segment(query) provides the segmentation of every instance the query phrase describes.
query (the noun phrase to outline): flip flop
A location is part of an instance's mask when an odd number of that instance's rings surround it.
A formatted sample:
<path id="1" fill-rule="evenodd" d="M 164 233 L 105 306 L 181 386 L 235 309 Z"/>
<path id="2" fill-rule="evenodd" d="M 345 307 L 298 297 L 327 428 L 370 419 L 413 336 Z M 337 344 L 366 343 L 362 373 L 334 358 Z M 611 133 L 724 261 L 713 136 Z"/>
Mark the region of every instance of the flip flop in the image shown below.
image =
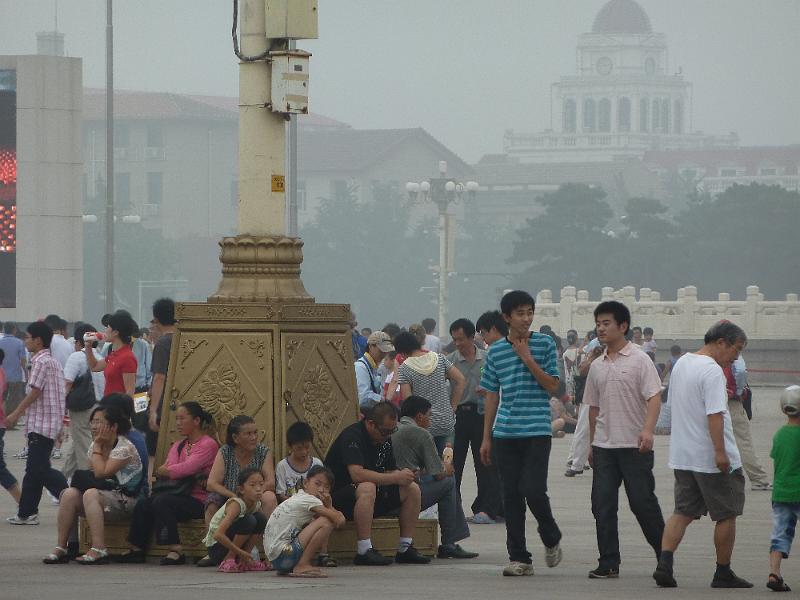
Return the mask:
<path id="1" fill-rule="evenodd" d="M 298 573 L 293 572 L 289 573 L 289 577 L 300 578 L 326 578 L 329 576 L 317 570 L 312 570 L 310 571 L 306 571 Z"/>
<path id="2" fill-rule="evenodd" d="M 784 581 L 783 577 L 770 572 L 766 586 L 773 591 L 780 592 L 787 592 L 792 590 Z"/>

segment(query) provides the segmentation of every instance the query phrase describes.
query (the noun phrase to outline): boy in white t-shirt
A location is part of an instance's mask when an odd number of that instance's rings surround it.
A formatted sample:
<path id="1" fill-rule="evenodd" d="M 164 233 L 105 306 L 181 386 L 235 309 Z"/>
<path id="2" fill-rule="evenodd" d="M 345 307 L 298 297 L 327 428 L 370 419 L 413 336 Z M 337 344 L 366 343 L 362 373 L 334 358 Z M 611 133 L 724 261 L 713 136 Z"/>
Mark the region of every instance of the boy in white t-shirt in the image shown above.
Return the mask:
<path id="1" fill-rule="evenodd" d="M 318 550 L 325 546 L 333 529 L 342 526 L 345 522 L 344 514 L 332 507 L 330 491 L 334 481 L 334 474 L 325 466 L 314 466 L 309 471 L 301 490 L 279 505 L 270 516 L 264 535 L 264 547 L 266 555 L 279 575 L 288 575 L 294 577 L 320 578 L 328 577 L 311 562 Z"/>
<path id="2" fill-rule="evenodd" d="M 312 429 L 306 422 L 298 421 L 290 426 L 287 430 L 287 445 L 289 449 L 289 455 L 278 463 L 276 467 L 276 492 L 279 502 L 283 502 L 303 488 L 303 481 L 312 467 L 323 464 L 319 458 L 311 456 L 314 434 Z"/>

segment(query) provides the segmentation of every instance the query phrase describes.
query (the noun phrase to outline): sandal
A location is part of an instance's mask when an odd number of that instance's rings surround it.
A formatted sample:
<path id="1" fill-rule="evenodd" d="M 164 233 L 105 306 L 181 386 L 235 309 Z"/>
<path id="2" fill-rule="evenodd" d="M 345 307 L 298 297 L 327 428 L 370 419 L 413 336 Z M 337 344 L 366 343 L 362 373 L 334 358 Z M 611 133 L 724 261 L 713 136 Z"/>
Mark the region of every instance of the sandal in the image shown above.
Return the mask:
<path id="1" fill-rule="evenodd" d="M 222 561 L 218 567 L 218 571 L 224 573 L 241 573 L 242 571 L 239 564 L 237 563 L 235 559 L 233 558 Z"/>
<path id="2" fill-rule="evenodd" d="M 53 553 L 47 555 L 43 558 L 42 562 L 45 564 L 61 564 L 68 563 L 70 559 L 68 552 L 66 548 L 60 546 L 56 546 Z"/>
<path id="3" fill-rule="evenodd" d="M 315 561 L 315 566 L 321 567 L 325 567 L 329 568 L 338 567 L 338 562 L 334 559 L 327 553 L 319 553 Z"/>
<path id="4" fill-rule="evenodd" d="M 83 565 L 108 564 L 110 561 L 107 549 L 102 549 L 94 547 L 91 547 L 89 551 L 82 556 L 75 558 L 76 563 Z M 93 552 L 98 556 L 89 556 Z"/>
<path id="5" fill-rule="evenodd" d="M 244 563 L 240 564 L 240 572 L 264 572 L 270 570 L 270 568 L 266 562 L 259 560 L 257 561 L 252 561 L 248 563 Z"/>
<path id="6" fill-rule="evenodd" d="M 210 556 L 206 555 L 200 559 L 195 563 L 197 567 L 207 567 L 216 566 L 214 560 Z"/>
<path id="7" fill-rule="evenodd" d="M 167 555 L 160 559 L 159 565 L 164 566 L 183 565 L 186 561 L 186 554 L 180 553 L 174 551 L 170 551 Z M 170 557 L 176 554 L 177 558 Z"/>
<path id="8" fill-rule="evenodd" d="M 770 573 L 768 577 L 768 581 L 766 586 L 773 591 L 780 592 L 787 592 L 792 590 L 784 581 L 782 577 L 774 573 Z"/>
<path id="9" fill-rule="evenodd" d="M 114 562 L 125 564 L 141 564 L 146 562 L 146 555 L 144 550 L 132 550 L 120 555 L 115 555 L 113 558 Z"/>

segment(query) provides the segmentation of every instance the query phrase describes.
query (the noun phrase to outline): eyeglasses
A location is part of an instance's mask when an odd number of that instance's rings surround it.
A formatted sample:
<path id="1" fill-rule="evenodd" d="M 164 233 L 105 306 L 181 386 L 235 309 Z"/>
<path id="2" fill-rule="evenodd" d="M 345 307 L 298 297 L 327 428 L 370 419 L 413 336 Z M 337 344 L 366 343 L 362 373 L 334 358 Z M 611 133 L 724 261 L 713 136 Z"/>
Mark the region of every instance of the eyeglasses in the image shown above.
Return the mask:
<path id="1" fill-rule="evenodd" d="M 387 428 L 377 427 L 376 425 L 376 428 L 381 435 L 387 437 L 397 432 L 398 431 L 398 427 L 396 426 L 392 428 Z"/>

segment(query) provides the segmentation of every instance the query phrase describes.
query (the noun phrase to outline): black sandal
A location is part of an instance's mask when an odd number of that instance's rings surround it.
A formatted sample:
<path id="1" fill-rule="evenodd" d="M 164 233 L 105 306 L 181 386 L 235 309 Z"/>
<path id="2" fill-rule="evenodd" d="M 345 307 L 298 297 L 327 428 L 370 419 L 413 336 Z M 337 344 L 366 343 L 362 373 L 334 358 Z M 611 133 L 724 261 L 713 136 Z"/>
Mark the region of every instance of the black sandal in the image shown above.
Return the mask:
<path id="1" fill-rule="evenodd" d="M 141 564 L 146 562 L 146 555 L 144 550 L 130 550 L 129 552 L 119 555 L 111 556 L 113 562 L 127 564 Z"/>
<path id="2" fill-rule="evenodd" d="M 171 551 L 165 556 L 161 559 L 159 564 L 162 566 L 167 566 L 182 565 L 186 563 L 186 555 L 182 553 Z M 176 554 L 179 558 L 171 558 L 168 554 Z"/>
<path id="3" fill-rule="evenodd" d="M 41 560 L 45 564 L 62 564 L 67 563 L 71 560 L 66 547 L 56 546 L 54 552 L 46 556 Z"/>
<path id="4" fill-rule="evenodd" d="M 787 592 L 792 590 L 784 581 L 782 577 L 774 573 L 770 573 L 768 577 L 768 581 L 766 585 L 770 590 L 777 592 Z"/>

